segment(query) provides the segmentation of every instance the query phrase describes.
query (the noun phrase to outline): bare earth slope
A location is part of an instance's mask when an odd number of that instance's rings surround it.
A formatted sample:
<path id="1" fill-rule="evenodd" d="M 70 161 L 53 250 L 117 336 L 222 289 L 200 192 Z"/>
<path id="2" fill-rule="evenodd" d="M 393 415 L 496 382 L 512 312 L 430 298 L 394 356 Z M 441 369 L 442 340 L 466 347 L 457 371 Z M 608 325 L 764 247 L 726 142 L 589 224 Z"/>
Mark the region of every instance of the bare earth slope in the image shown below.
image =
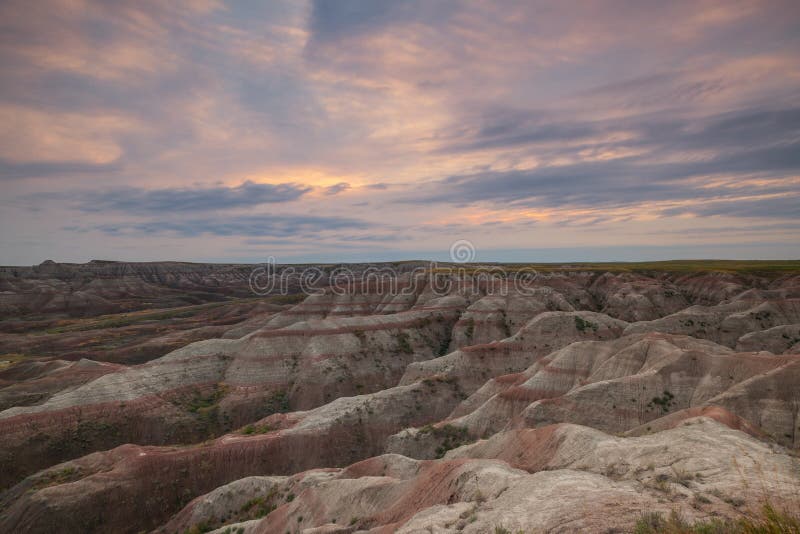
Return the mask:
<path id="1" fill-rule="evenodd" d="M 629 532 L 643 511 L 678 513 L 688 522 L 753 514 L 767 501 L 786 510 L 800 506 L 800 273 L 784 268 L 773 272 L 589 268 L 549 269 L 520 287 L 507 278 L 470 280 L 462 274 L 435 278 L 410 272 L 416 264 L 404 265 L 395 284 L 377 279 L 340 290 L 331 287 L 301 300 L 247 295 L 247 266 L 94 263 L 82 267 L 48 263 L 32 268 L 4 268 L 0 371 L 0 531 L 7 532 L 342 532 Z"/>

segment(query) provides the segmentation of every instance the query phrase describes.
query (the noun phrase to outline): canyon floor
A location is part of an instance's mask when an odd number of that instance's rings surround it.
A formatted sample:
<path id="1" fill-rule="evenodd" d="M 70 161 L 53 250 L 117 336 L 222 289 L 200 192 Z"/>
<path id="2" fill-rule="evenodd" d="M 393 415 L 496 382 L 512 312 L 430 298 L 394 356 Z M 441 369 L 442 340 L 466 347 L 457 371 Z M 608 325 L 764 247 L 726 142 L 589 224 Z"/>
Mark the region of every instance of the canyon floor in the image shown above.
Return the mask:
<path id="1" fill-rule="evenodd" d="M 662 262 L 638 264 L 502 265 L 430 265 L 424 262 L 310 266 L 322 275 L 308 288 L 297 274 L 287 275 L 283 294 L 254 295 L 249 282 L 254 266 L 94 261 L 84 265 L 48 262 L 32 267 L 0 267 L 0 532 L 307 533 L 420 533 L 659 532 L 681 524 L 677 532 L 726 532 L 776 516 L 787 532 L 800 532 L 796 514 L 800 502 L 800 262 Z M 342 286 L 334 274 L 346 266 L 360 281 Z"/>

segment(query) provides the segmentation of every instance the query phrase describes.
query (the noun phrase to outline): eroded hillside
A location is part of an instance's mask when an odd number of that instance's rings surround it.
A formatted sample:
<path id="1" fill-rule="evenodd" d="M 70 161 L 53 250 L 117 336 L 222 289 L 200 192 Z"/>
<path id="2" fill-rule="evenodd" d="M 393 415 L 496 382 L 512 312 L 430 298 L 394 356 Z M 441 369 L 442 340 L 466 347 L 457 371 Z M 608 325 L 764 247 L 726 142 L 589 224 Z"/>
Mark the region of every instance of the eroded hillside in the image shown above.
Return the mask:
<path id="1" fill-rule="evenodd" d="M 92 293 L 107 301 L 93 315 L 135 305 L 146 310 L 102 317 L 68 318 L 55 281 L 40 290 L 50 299 L 23 328 L 18 318 L 7 319 L 0 345 L 8 355 L 0 375 L 0 484 L 0 530 L 11 532 L 341 532 L 585 532 L 630 531 L 643 511 L 681 514 L 689 522 L 754 514 L 767 501 L 782 509 L 800 505 L 800 272 L 784 269 L 762 272 L 671 269 L 549 269 L 520 289 L 507 278 L 437 280 L 411 272 L 410 264 L 400 271 L 396 285 L 380 280 L 339 291 L 329 288 L 300 300 L 246 296 L 241 276 L 231 290 L 216 269 L 192 268 L 188 279 L 219 286 L 219 302 L 186 304 L 178 282 L 166 282 L 160 271 L 109 273 L 102 284 L 84 280 L 82 288 L 113 287 L 114 276 L 156 286 L 182 304 L 155 311 L 144 305 L 142 288 Z M 16 288 L 42 284 L 42 266 L 34 276 L 17 275 Z M 4 301 L 10 314 L 23 298 L 9 290 Z"/>

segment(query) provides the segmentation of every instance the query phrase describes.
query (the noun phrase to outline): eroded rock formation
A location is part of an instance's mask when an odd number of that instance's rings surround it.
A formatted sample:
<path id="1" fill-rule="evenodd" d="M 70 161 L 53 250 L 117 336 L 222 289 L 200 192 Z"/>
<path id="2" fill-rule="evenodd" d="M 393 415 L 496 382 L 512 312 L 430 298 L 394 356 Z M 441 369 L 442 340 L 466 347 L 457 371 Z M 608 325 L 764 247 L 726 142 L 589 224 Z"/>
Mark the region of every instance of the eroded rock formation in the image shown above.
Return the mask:
<path id="1" fill-rule="evenodd" d="M 36 318 L 50 333 L 9 325 L 0 347 L 22 347 L 38 356 L 10 356 L 0 374 L 0 471 L 5 492 L 0 497 L 0 531 L 171 532 L 439 532 L 546 531 L 599 532 L 631 529 L 642 510 L 680 513 L 688 521 L 747 515 L 767 500 L 780 508 L 796 506 L 800 475 L 800 274 L 603 272 L 573 270 L 546 272 L 522 292 L 502 278 L 469 285 L 459 278 L 444 292 L 405 273 L 391 292 L 380 282 L 312 295 L 298 303 L 245 300 L 220 290 L 226 301 L 171 322 L 170 315 L 141 320 L 139 314 L 71 320 L 55 328 L 51 318 Z M 151 269 L 99 264 L 68 272 L 109 274 L 177 290 L 238 277 L 235 265 L 178 275 L 166 268 Z M 18 289 L 46 282 L 57 295 L 63 288 L 51 280 L 66 277 L 64 268 L 47 264 L 13 282 Z M 112 340 L 129 334 L 131 343 L 99 355 L 90 342 L 81 354 L 74 346 L 90 335 Z M 119 309 L 126 297 L 100 291 L 95 294 L 113 304 L 95 310 Z M 131 349 L 160 347 L 137 361 Z M 62 310 L 71 297 L 38 307 Z M 84 279 L 82 292 L 103 284 Z M 14 298 L 6 297 L 6 310 L 17 309 Z"/>

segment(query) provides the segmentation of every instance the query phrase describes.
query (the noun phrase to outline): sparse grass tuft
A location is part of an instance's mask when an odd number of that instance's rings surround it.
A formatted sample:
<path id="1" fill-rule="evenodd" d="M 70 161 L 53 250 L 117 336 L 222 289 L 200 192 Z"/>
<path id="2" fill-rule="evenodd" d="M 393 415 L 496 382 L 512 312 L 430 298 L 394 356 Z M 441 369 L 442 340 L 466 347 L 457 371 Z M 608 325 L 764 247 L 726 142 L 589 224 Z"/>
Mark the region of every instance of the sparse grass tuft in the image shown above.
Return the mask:
<path id="1" fill-rule="evenodd" d="M 675 404 L 674 400 L 674 396 L 669 390 L 664 390 L 661 396 L 653 397 L 647 405 L 648 408 L 651 408 L 655 406 L 660 406 L 663 413 L 668 413 L 671 407 Z"/>
<path id="2" fill-rule="evenodd" d="M 242 429 L 242 434 L 249 435 L 263 434 L 274 430 L 269 424 L 259 425 L 249 424 Z"/>
<path id="3" fill-rule="evenodd" d="M 62 484 L 75 481 L 79 479 L 83 476 L 77 468 L 69 466 L 59 470 L 46 472 L 44 477 L 39 480 L 34 484 L 33 489 L 37 490 L 43 488 Z"/>
<path id="4" fill-rule="evenodd" d="M 409 337 L 407 333 L 401 331 L 396 334 L 396 339 L 398 344 L 397 347 L 398 352 L 409 354 L 413 354 L 414 350 L 409 341 Z"/>
<path id="5" fill-rule="evenodd" d="M 441 458 L 450 450 L 475 441 L 470 437 L 466 428 L 447 424 L 440 427 L 435 427 L 429 424 L 419 430 L 420 434 L 430 434 L 434 437 L 442 440 L 436 451 L 436 458 Z"/>
<path id="6" fill-rule="evenodd" d="M 673 467 L 673 471 L 674 475 L 673 480 L 677 483 L 685 487 L 690 487 L 691 483 L 695 477 L 690 473 L 686 471 L 679 468 Z"/>
<path id="7" fill-rule="evenodd" d="M 754 517 L 745 517 L 737 520 L 715 518 L 690 524 L 681 515 L 674 511 L 666 519 L 660 512 L 645 512 L 638 519 L 634 528 L 634 534 L 800 534 L 800 518 L 797 514 L 778 510 L 769 504 L 765 504 L 758 515 Z"/>
<path id="8" fill-rule="evenodd" d="M 591 330 L 595 332 L 597 331 L 599 327 L 597 324 L 587 320 L 585 320 L 579 316 L 574 317 L 576 329 L 582 332 L 586 332 L 587 330 Z"/>

